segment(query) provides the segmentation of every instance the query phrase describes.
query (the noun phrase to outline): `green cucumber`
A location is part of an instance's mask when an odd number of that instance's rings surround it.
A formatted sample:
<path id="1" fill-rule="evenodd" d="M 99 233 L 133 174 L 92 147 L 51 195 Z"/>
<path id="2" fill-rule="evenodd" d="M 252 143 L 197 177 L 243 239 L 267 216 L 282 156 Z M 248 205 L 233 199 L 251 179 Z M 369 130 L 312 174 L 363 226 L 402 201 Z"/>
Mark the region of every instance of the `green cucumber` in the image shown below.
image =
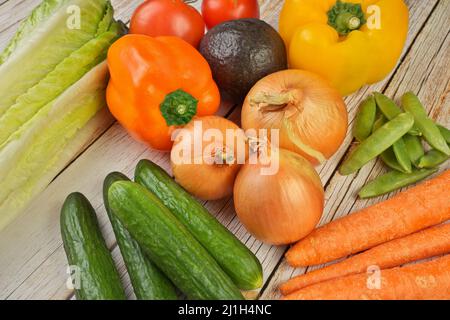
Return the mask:
<path id="1" fill-rule="evenodd" d="M 244 298 L 239 290 L 228 276 L 206 250 L 192 235 L 186 228 L 155 195 L 137 183 L 123 181 L 119 181 L 112 184 L 108 192 L 108 196 L 110 207 L 128 231 L 150 258 L 189 299 L 196 300 L 240 300 Z"/>
<path id="2" fill-rule="evenodd" d="M 213 216 L 197 201 L 171 178 L 164 170 L 157 165 L 147 160 L 141 160 L 136 168 L 135 177 L 135 181 L 145 187 L 158 197 L 163 203 L 206 249 L 214 258 L 240 289 L 245 290 L 253 290 L 261 287 L 263 282 L 263 276 L 262 267 L 256 256 Z"/>
<path id="3" fill-rule="evenodd" d="M 103 190 L 103 196 L 105 207 L 112 225 L 116 239 L 122 255 L 136 296 L 138 300 L 177 300 L 176 290 L 170 281 L 144 253 L 137 242 L 133 239 L 123 225 L 110 208 L 108 196 L 108 189 L 115 181 L 130 181 L 126 176 L 120 173 L 115 172 L 108 175 L 104 181 Z"/>
<path id="4" fill-rule="evenodd" d="M 62 208 L 60 221 L 61 227 L 61 233 L 65 250 L 71 271 L 71 276 L 75 286 L 75 292 L 77 300 L 125 300 L 126 298 L 119 275 L 111 255 L 102 236 L 94 209 L 87 199 L 81 193 L 73 193 L 67 197 Z"/>

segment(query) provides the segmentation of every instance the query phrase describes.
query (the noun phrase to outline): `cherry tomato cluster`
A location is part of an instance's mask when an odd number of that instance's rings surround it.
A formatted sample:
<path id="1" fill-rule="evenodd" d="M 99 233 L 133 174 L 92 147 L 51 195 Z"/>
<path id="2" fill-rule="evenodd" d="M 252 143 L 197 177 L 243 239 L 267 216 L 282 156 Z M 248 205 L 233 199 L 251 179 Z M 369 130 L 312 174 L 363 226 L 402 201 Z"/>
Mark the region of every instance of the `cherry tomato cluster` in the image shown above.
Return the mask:
<path id="1" fill-rule="evenodd" d="M 259 5 L 257 0 L 204 0 L 202 3 L 202 14 L 189 4 L 196 1 L 171 0 L 147 0 L 136 9 L 131 20 L 130 33 L 137 34 L 143 34 L 151 36 L 178 36 L 197 48 L 204 35 L 205 30 L 205 26 L 209 29 L 223 22 L 236 19 L 247 18 L 259 18 Z"/>

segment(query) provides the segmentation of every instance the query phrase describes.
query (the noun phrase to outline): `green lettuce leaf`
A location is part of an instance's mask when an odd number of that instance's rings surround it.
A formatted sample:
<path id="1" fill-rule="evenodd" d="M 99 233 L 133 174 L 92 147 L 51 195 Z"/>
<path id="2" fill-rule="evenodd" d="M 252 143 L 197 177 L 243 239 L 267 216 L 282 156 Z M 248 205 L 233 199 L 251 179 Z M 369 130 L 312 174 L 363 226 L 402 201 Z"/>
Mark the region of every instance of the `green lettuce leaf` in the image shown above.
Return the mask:
<path id="1" fill-rule="evenodd" d="M 34 9 L 28 18 L 21 23 L 18 30 L 8 45 L 0 55 L 0 64 L 3 64 L 16 48 L 21 46 L 22 42 L 26 41 L 27 38 L 35 29 L 41 22 L 47 20 L 55 11 L 59 9 L 70 0 L 43 0 L 41 4 Z"/>
<path id="2" fill-rule="evenodd" d="M 107 2 L 106 10 L 103 18 L 98 25 L 96 36 L 98 36 L 105 32 L 109 30 L 111 25 L 114 21 L 114 11 L 112 6 L 111 3 Z"/>
<path id="3" fill-rule="evenodd" d="M 81 130 L 98 111 L 106 106 L 105 97 L 105 89 L 107 85 L 108 73 L 106 62 L 103 62 L 87 73 L 83 78 L 52 102 L 40 110 L 26 126 L 14 134 L 16 138 L 0 152 L 0 170 L 2 174 L 0 181 L 0 230 L 8 223 L 22 210 L 26 207 L 31 200 L 45 188 L 75 154 L 78 150 L 71 148 Z"/>
<path id="4" fill-rule="evenodd" d="M 107 31 L 96 38 L 89 41 L 79 49 L 75 51 L 65 59 L 61 63 L 36 85 L 28 90 L 26 93 L 17 98 L 16 103 L 7 110 L 0 118 L 0 150 L 3 148 L 9 137 L 28 121 L 46 104 L 54 99 L 81 78 L 90 70 L 106 58 L 107 49 L 118 37 L 117 33 L 111 31 Z"/>
<path id="5" fill-rule="evenodd" d="M 96 36 L 99 27 L 103 28 L 109 16 L 109 0 L 44 0 L 33 12 L 31 16 L 21 24 L 19 31 L 1 55 L 0 76 L 0 117 L 15 103 L 17 98 L 23 94 L 30 88 L 34 86 L 49 73 L 62 61 L 72 53 Z M 71 9 L 79 8 L 79 28 L 71 23 L 76 12 Z"/>

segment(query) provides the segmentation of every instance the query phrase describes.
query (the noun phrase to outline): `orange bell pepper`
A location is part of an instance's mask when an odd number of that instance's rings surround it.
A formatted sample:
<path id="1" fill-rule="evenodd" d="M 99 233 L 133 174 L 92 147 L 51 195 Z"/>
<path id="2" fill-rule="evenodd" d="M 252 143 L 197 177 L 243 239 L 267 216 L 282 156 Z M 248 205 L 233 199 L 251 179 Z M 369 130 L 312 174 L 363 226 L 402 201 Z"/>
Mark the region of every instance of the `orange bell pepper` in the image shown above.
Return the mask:
<path id="1" fill-rule="evenodd" d="M 158 37 L 154 38 L 142 35 L 126 35 L 112 45 L 108 53 L 108 64 L 111 76 L 107 91 L 107 103 L 112 114 L 120 123 L 125 128 L 136 138 L 143 141 L 153 148 L 164 151 L 169 151 L 173 145 L 172 134 L 176 128 L 181 127 L 190 122 L 194 116 L 201 116 L 212 115 L 218 110 L 220 103 L 220 94 L 218 88 L 213 79 L 209 65 L 196 49 L 181 39 L 174 37 Z"/>

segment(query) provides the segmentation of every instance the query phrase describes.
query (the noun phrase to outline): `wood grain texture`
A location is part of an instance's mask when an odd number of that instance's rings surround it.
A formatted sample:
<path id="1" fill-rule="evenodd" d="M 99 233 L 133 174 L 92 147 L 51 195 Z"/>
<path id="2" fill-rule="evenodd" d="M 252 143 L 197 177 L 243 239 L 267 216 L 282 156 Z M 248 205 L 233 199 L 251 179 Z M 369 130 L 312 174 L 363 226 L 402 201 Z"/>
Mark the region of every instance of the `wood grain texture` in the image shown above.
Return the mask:
<path id="1" fill-rule="evenodd" d="M 133 298 L 132 289 L 102 203 L 101 187 L 103 179 L 109 172 L 117 170 L 131 176 L 137 162 L 143 158 L 149 158 L 169 170 L 168 155 L 146 149 L 143 145 L 132 140 L 119 125 L 114 124 L 64 171 L 58 177 L 22 216 L 0 234 L 0 299 L 71 299 L 74 293 L 65 287 L 67 264 L 59 232 L 59 209 L 66 195 L 74 191 L 80 191 L 86 194 L 97 211 L 104 235 L 116 261 L 129 297 Z M 373 86 L 364 88 L 346 99 L 352 123 L 357 107 L 362 99 L 371 91 L 386 91 L 387 95 L 399 97 L 406 89 L 418 92 L 435 118 L 445 122 L 449 121 L 448 81 L 449 53 L 448 47 L 449 1 L 427 0 L 423 1 L 409 0 L 411 22 L 407 46 L 398 68 L 385 80 Z M 279 283 L 306 270 L 294 270 L 288 267 L 282 258 L 286 248 L 266 245 L 251 237 L 236 217 L 232 199 L 205 203 L 206 207 L 227 227 L 254 252 L 263 264 L 265 284 L 261 299 L 275 299 L 279 297 L 277 287 Z M 347 153 L 352 141 L 350 131 L 343 146 L 334 157 L 319 169 L 323 183 L 327 186 L 325 215 L 320 223 L 325 223 L 381 199 L 366 201 L 355 201 L 356 192 L 367 180 L 381 173 L 382 165 L 378 162 L 368 166 L 355 176 L 342 177 L 335 173 L 338 164 Z M 29 11 L 31 4 L 36 4 L 39 0 L 11 0 L 0 7 L 0 48 L 13 33 L 19 20 L 26 16 L 25 12 L 17 13 L 11 3 Z M 263 19 L 276 26 L 283 0 L 261 1 Z M 118 18 L 128 21 L 132 11 L 140 1 L 113 0 Z M 221 108 L 221 115 L 228 115 L 233 108 L 229 104 Z M 234 109 L 229 118 L 239 122 L 239 109 Z M 12 18 L 7 17 L 3 8 L 6 4 L 9 11 L 14 12 Z"/>

